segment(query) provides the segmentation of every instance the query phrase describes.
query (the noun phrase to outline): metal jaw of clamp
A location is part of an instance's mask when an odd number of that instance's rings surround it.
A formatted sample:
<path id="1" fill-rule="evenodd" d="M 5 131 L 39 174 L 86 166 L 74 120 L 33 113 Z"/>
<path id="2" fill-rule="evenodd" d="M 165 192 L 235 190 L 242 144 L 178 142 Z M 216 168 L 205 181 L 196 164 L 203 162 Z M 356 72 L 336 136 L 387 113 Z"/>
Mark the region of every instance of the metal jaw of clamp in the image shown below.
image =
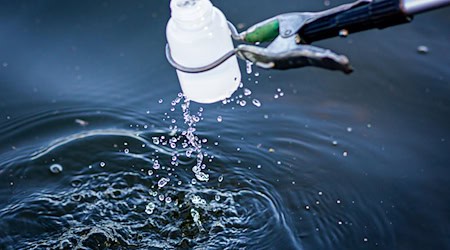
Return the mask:
<path id="1" fill-rule="evenodd" d="M 343 5 L 321 12 L 299 12 L 282 14 L 269 19 L 254 25 L 242 33 L 238 33 L 234 25 L 229 22 L 229 26 L 234 40 L 257 44 L 264 42 L 271 42 L 266 48 L 253 45 L 243 44 L 237 46 L 236 48 L 210 64 L 202 67 L 194 68 L 185 67 L 175 62 L 171 55 L 170 46 L 166 45 L 166 55 L 169 63 L 177 69 L 184 72 L 191 73 L 198 73 L 210 70 L 218 66 L 232 56 L 236 55 L 240 58 L 251 62 L 260 67 L 268 69 L 277 69 L 281 70 L 309 66 L 319 67 L 331 70 L 339 70 L 345 73 L 351 73 L 352 69 L 346 56 L 337 54 L 330 50 L 306 44 L 298 32 L 306 25 L 318 19 L 342 12 L 364 4 L 370 3 L 373 0 L 360 0 L 353 3 Z"/>

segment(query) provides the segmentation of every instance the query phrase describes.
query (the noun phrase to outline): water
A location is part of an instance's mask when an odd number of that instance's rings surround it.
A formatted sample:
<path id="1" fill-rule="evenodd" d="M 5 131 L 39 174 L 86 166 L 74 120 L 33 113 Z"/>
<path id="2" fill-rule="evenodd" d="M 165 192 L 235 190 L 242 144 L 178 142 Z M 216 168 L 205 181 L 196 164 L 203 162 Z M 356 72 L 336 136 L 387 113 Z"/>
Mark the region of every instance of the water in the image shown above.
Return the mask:
<path id="1" fill-rule="evenodd" d="M 324 41 L 317 44 L 348 55 L 356 71 L 351 76 L 315 69 L 306 69 L 277 72 L 262 70 L 253 65 L 250 73 L 246 74 L 246 64 L 241 61 L 244 83 L 229 102 L 210 105 L 189 104 L 190 114 L 197 117 L 191 127 L 184 123 L 182 101 L 171 105 L 180 90 L 175 73 L 164 58 L 164 31 L 169 12 L 166 2 L 136 1 L 132 3 L 109 1 L 2 1 L 0 13 L 0 68 L 0 249 L 172 249 L 176 248 L 227 249 L 450 249 L 449 199 L 450 83 L 448 38 L 449 10 L 443 10 L 416 17 L 412 24 Z M 248 26 L 260 20 L 283 12 L 324 9 L 324 2 L 283 0 L 275 6 L 272 1 L 237 1 L 215 2 L 232 21 Z M 183 147 L 183 142 L 190 139 L 200 148 Z M 201 150 L 203 163 L 194 171 Z M 331 7 L 344 1 L 326 1 Z M 258 12 L 241 11 L 253 8 L 258 3 Z M 418 52 L 419 46 L 426 46 L 427 53 Z"/>

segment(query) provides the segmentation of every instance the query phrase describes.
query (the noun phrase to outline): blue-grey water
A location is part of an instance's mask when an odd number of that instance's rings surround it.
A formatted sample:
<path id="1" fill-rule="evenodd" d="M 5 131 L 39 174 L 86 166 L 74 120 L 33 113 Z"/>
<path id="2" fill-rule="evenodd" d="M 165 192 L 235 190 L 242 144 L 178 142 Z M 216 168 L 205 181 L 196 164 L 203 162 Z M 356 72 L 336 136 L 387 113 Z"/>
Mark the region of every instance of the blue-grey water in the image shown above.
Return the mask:
<path id="1" fill-rule="evenodd" d="M 0 1 L 0 249 L 372 249 L 450 249 L 450 8 L 417 16 L 411 24 L 326 40 L 316 44 L 348 55 L 356 71 L 350 75 L 310 68 L 278 72 L 254 69 L 247 75 L 242 61 L 243 86 L 230 104 L 190 105 L 190 114 L 200 118 L 195 127 L 209 181 L 197 181 L 192 169 L 196 164 L 198 151 L 188 158 L 183 143 L 186 139 L 181 103 L 171 106 L 180 90 L 175 71 L 164 58 L 165 26 L 170 15 L 168 1 L 58 1 L 54 0 L 24 1 Z M 231 21 L 245 27 L 277 14 L 293 11 L 312 11 L 325 9 L 324 1 L 297 0 L 259 1 L 213 0 Z M 427 46 L 429 53 L 417 53 L 418 46 Z M 170 138 L 177 138 L 176 147 L 171 146 Z M 259 107 L 252 104 L 254 98 L 263 104 Z M 244 88 L 250 89 L 252 94 L 246 97 Z M 330 6 L 347 2 L 335 0 Z M 157 183 L 163 178 L 171 180 L 167 183 Z M 243 107 L 235 100 L 246 100 Z"/>

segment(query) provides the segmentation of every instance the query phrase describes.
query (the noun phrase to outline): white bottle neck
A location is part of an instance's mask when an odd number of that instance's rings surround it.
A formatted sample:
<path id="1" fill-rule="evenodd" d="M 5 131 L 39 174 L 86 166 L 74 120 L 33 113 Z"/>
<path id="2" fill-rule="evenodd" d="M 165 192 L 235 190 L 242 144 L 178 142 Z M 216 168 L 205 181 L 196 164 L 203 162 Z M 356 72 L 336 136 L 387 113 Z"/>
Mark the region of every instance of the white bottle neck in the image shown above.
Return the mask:
<path id="1" fill-rule="evenodd" d="M 201 29 L 208 25 L 212 21 L 213 15 L 213 6 L 210 0 L 171 0 L 170 4 L 172 17 L 175 22 L 180 28 L 188 30 L 192 30 Z"/>

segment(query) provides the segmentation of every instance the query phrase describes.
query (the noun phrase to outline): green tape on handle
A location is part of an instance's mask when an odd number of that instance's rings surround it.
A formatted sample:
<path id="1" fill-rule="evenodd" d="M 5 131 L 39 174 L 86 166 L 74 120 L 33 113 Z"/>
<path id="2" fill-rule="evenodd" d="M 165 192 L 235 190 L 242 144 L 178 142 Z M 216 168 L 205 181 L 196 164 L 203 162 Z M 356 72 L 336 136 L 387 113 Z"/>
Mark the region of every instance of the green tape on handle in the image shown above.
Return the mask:
<path id="1" fill-rule="evenodd" d="M 258 27 L 253 31 L 245 35 L 245 41 L 250 43 L 263 42 L 267 42 L 271 41 L 276 38 L 279 34 L 279 24 L 278 20 L 274 20 L 260 27 Z"/>

